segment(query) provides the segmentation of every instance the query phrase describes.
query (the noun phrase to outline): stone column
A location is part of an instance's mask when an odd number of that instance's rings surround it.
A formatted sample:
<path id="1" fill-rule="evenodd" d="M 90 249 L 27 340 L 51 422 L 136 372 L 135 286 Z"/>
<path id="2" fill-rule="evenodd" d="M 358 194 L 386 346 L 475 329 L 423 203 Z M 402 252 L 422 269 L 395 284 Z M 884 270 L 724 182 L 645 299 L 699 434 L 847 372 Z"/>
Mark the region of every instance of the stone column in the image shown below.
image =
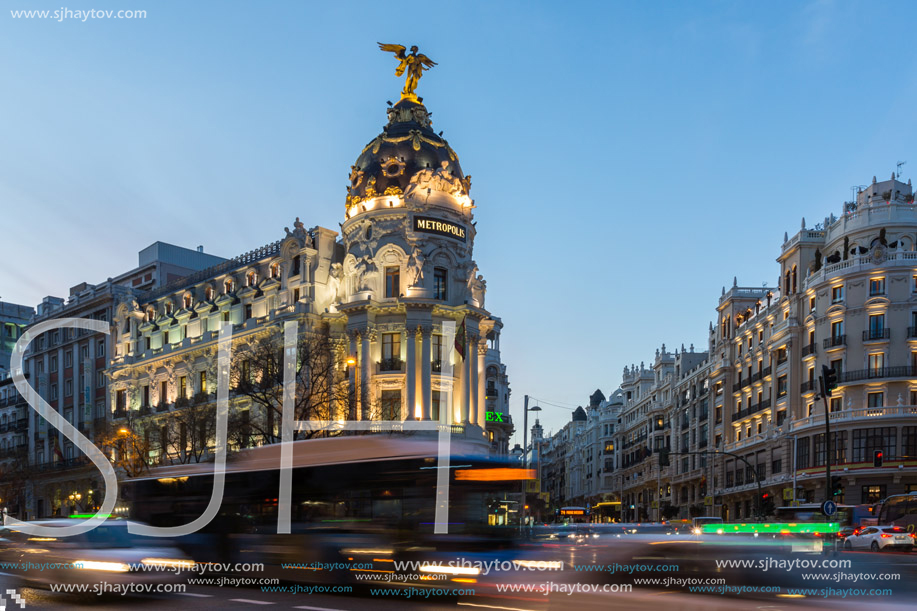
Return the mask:
<path id="1" fill-rule="evenodd" d="M 416 337 L 417 327 L 405 328 L 406 346 L 406 412 L 404 420 L 414 420 L 416 408 Z"/>
<path id="2" fill-rule="evenodd" d="M 432 417 L 432 395 L 431 372 L 431 343 L 432 327 L 425 326 L 420 328 L 421 338 L 421 357 L 420 361 L 421 373 L 421 392 L 422 420 L 430 420 Z"/>
<path id="3" fill-rule="evenodd" d="M 472 353 L 470 341 L 466 340 L 465 355 L 461 364 L 461 391 L 459 397 L 459 402 L 461 424 L 466 424 L 470 422 L 471 388 L 471 363 L 474 359 Z"/>
<path id="4" fill-rule="evenodd" d="M 356 384 L 357 366 L 356 359 L 358 353 L 357 348 L 358 332 L 349 332 L 349 350 L 346 358 L 353 358 L 355 361 L 353 365 L 347 364 L 348 387 L 347 404 L 347 420 L 357 420 L 357 391 Z"/>
<path id="5" fill-rule="evenodd" d="M 486 405 L 485 394 L 486 378 L 485 359 L 487 351 L 487 341 L 483 340 L 477 345 L 478 362 L 477 360 L 478 380 L 478 411 L 477 422 L 482 428 L 486 428 Z"/>
<path id="6" fill-rule="evenodd" d="M 371 419 L 371 407 L 370 386 L 372 361 L 371 354 L 371 342 L 374 338 L 375 332 L 370 329 L 366 329 L 361 332 L 361 339 L 362 343 L 361 348 L 360 362 L 361 368 L 360 392 L 361 398 L 361 420 L 367 420 Z"/>
<path id="7" fill-rule="evenodd" d="M 479 378 L 478 367 L 478 344 L 479 338 L 474 335 L 469 337 L 466 353 L 469 373 L 469 380 L 468 403 L 469 411 L 468 422 L 472 424 L 481 424 L 478 419 L 479 394 L 478 391 Z"/>

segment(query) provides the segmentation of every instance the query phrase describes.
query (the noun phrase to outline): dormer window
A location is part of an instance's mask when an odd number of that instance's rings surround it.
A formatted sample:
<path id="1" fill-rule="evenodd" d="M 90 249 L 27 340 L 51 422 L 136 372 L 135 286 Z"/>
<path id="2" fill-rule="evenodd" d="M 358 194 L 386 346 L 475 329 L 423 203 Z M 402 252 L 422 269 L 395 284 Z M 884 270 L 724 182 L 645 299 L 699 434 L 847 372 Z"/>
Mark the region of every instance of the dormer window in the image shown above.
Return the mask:
<path id="1" fill-rule="evenodd" d="M 246 279 L 246 287 L 252 287 L 256 285 L 257 279 L 257 274 L 254 270 L 247 272 Z"/>
<path id="2" fill-rule="evenodd" d="M 173 306 L 171 302 L 166 302 L 165 305 L 165 311 L 166 315 L 171 315 L 173 310 Z"/>
<path id="3" fill-rule="evenodd" d="M 207 287 L 204 292 L 205 298 L 208 301 L 212 301 L 213 297 L 213 290 L 211 287 Z"/>
<path id="4" fill-rule="evenodd" d="M 280 279 L 280 263 L 273 263 L 270 267 L 270 278 L 276 279 Z"/>
<path id="5" fill-rule="evenodd" d="M 150 307 L 146 309 L 146 321 L 149 322 L 153 322 L 155 318 L 155 312 L 154 308 Z"/>
<path id="6" fill-rule="evenodd" d="M 186 309 L 190 309 L 192 306 L 192 297 L 190 293 L 186 293 L 183 297 L 183 308 Z"/>
<path id="7" fill-rule="evenodd" d="M 233 282 L 231 279 L 227 279 L 224 283 L 224 291 L 227 295 L 233 291 Z"/>

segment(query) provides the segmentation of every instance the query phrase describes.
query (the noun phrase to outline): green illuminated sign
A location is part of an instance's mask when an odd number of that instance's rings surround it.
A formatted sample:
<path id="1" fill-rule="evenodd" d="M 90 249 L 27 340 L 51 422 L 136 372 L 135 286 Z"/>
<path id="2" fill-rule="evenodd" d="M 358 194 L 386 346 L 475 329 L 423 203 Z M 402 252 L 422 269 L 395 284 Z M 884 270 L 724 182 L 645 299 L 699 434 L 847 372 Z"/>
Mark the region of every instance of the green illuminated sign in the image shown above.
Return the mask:
<path id="1" fill-rule="evenodd" d="M 715 523 L 705 524 L 701 526 L 703 534 L 754 533 L 793 534 L 799 533 L 812 534 L 830 534 L 839 532 L 839 523 L 831 522 L 827 523 L 780 523 L 758 524 L 721 524 Z"/>
<path id="2" fill-rule="evenodd" d="M 489 422 L 504 422 L 502 413 L 490 411 L 487 410 L 485 420 Z"/>

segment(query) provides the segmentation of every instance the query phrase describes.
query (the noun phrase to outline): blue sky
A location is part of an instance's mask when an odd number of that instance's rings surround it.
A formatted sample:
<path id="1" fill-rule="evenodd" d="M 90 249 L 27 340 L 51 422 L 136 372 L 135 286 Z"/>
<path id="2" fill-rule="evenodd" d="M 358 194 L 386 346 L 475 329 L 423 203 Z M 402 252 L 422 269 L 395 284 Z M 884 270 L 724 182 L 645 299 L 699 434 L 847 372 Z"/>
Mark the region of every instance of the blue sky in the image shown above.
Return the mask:
<path id="1" fill-rule="evenodd" d="M 79 281 L 98 282 L 135 266 L 137 251 L 158 239 L 228 257 L 278 239 L 294 219 L 335 229 L 341 220 L 349 166 L 385 123 L 385 101 L 397 99 L 401 85 L 390 57 L 377 50 L 376 41 L 415 45 L 440 64 L 421 81 L 419 93 L 474 180 L 478 231 L 475 257 L 488 282 L 487 308 L 504 319 L 503 353 L 511 376 L 513 413 L 520 429 L 523 394 L 570 406 L 583 404 L 594 389 L 613 390 L 625 365 L 651 360 L 658 345 L 703 347 L 722 285 L 775 285 L 781 236 L 839 211 L 852 186 L 889 177 L 901 160 L 905 180 L 916 163 L 913 102 L 917 89 L 913 28 L 917 5 L 905 2 L 508 2 L 401 3 L 100 1 L 80 4 L 6 0 L 0 18 L 0 213 L 0 298 L 32 305 L 48 294 L 63 295 Z M 62 8 L 147 10 L 146 20 L 14 20 L 8 10 Z M 560 427 L 571 412 L 547 406 L 540 416 L 548 429 Z"/>

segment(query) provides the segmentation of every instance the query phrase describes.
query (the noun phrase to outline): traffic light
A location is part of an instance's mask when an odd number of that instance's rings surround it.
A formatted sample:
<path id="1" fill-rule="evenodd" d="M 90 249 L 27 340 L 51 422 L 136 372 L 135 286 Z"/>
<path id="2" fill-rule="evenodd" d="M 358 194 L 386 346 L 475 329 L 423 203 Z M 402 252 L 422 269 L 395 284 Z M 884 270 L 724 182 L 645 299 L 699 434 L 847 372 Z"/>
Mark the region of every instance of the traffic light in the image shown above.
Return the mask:
<path id="1" fill-rule="evenodd" d="M 879 468 L 883 466 L 883 451 L 877 449 L 874 453 L 874 458 L 873 463 L 874 467 Z"/>
<path id="2" fill-rule="evenodd" d="M 834 368 L 830 368 L 826 365 L 822 365 L 822 376 L 823 390 L 826 396 L 830 396 L 833 390 L 837 388 L 838 380 L 838 373 Z"/>
<path id="3" fill-rule="evenodd" d="M 843 485 L 840 477 L 831 477 L 831 492 L 832 496 L 837 496 L 843 494 Z"/>
<path id="4" fill-rule="evenodd" d="M 670 466 L 669 455 L 670 451 L 664 448 L 659 450 L 659 466 Z"/>

